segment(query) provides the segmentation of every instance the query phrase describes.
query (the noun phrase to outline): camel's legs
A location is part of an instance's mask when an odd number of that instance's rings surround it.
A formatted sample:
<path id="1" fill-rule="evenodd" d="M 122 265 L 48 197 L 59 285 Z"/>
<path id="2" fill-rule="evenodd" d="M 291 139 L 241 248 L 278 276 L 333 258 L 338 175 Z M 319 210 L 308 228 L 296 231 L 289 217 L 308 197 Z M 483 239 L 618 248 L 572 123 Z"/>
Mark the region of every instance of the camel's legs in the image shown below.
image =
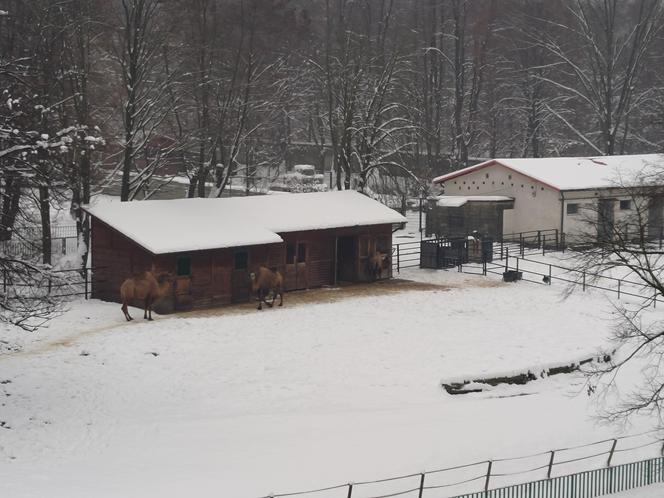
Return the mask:
<path id="1" fill-rule="evenodd" d="M 282 306 L 283 304 L 283 290 L 280 289 L 279 291 L 280 301 L 279 306 Z"/>
<path id="2" fill-rule="evenodd" d="M 127 321 L 131 321 L 132 319 L 132 318 L 129 314 L 127 306 L 127 303 L 123 303 L 122 307 L 121 305 L 121 310 L 122 310 L 125 317 Z"/>
<path id="3" fill-rule="evenodd" d="M 154 320 L 153 319 L 151 314 L 152 310 L 152 306 L 153 302 L 150 298 L 146 298 L 145 305 L 145 314 L 144 318 L 145 318 L 150 321 Z"/>
<path id="4" fill-rule="evenodd" d="M 262 310 L 263 294 L 262 289 L 259 289 L 258 294 L 258 299 L 259 303 L 257 308 L 258 310 Z"/>

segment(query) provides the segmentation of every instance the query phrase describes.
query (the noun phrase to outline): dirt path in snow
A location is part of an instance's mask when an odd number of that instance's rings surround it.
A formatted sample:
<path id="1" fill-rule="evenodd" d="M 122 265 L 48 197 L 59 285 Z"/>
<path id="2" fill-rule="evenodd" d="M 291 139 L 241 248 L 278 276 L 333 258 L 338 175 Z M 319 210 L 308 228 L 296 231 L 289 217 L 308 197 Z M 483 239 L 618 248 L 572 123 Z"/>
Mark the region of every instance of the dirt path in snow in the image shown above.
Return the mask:
<path id="1" fill-rule="evenodd" d="M 490 279 L 469 279 L 461 285 L 446 285 L 394 278 L 371 283 L 360 283 L 344 284 L 334 287 L 327 287 L 298 291 L 286 292 L 284 300 L 284 306 L 292 307 L 303 306 L 310 304 L 331 303 L 358 297 L 381 296 L 413 291 L 447 291 L 453 288 L 464 287 L 496 287 L 503 283 Z M 103 333 L 144 322 L 141 318 L 137 318 L 132 322 L 124 321 L 77 331 L 69 335 L 44 342 L 37 343 L 22 350 L 11 353 L 0 355 L 0 359 L 10 357 L 39 355 L 61 347 L 70 347 L 76 344 L 82 338 L 97 334 Z M 215 308 L 175 313 L 158 317 L 154 323 L 176 317 L 207 317 L 235 315 L 257 313 L 255 302 L 245 303 Z M 134 309 L 133 314 L 137 317 L 141 317 L 141 310 Z M 269 312 L 269 307 L 264 307 L 264 312 Z"/>

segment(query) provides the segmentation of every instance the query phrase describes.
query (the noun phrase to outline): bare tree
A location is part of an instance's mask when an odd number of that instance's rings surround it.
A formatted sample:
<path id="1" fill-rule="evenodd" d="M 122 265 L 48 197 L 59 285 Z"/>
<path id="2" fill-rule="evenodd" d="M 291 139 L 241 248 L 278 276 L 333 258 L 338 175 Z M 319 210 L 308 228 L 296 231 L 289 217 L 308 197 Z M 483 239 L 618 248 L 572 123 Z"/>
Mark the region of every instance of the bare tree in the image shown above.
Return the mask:
<path id="1" fill-rule="evenodd" d="M 664 253 L 661 242 L 664 208 L 664 175 L 658 165 L 648 164 L 635 176 L 617 178 L 611 196 L 587 201 L 582 206 L 582 226 L 574 235 L 575 243 L 583 245 L 585 250 L 575 253 L 578 274 L 591 281 L 606 285 L 605 277 L 622 278 L 622 292 L 642 296 L 641 300 L 634 297 L 615 303 L 615 318 L 612 337 L 616 348 L 610 362 L 588 369 L 590 392 L 597 390 L 603 394 L 615 394 L 615 389 L 622 379 L 621 374 L 625 369 L 636 368 L 641 372 L 640 381 L 622 389 L 605 409 L 606 419 L 615 421 L 640 412 L 664 414 L 664 373 L 661 369 L 661 362 L 664 351 L 664 321 L 650 316 L 646 311 L 661 302 L 664 292 Z"/>
<path id="2" fill-rule="evenodd" d="M 556 38 L 546 31 L 541 32 L 542 45 L 562 63 L 557 73 L 562 77 L 542 76 L 540 77 L 574 100 L 574 110 L 587 109 L 595 121 L 575 126 L 572 121 L 557 113 L 562 122 L 591 149 L 598 153 L 608 155 L 625 153 L 631 133 L 630 124 L 637 119 L 639 110 L 649 99 L 653 89 L 641 87 L 641 79 L 647 67 L 646 63 L 651 47 L 664 26 L 664 3 L 660 0 L 645 0 L 633 3 L 614 0 L 576 0 L 569 5 L 570 24 L 565 27 L 562 40 Z"/>

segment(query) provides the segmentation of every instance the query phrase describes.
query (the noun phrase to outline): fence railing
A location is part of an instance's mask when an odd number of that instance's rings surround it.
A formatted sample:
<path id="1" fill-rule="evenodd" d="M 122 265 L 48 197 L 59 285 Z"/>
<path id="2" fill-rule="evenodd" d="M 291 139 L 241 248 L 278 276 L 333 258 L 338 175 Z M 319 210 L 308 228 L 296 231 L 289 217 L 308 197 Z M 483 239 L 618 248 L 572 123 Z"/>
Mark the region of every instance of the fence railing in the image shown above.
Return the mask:
<path id="1" fill-rule="evenodd" d="M 94 267 L 96 268 L 56 270 L 52 270 L 48 272 L 44 272 L 42 279 L 41 290 L 46 291 L 49 297 L 56 298 L 62 298 L 82 296 L 87 299 L 91 296 L 92 288 L 91 289 L 92 277 L 95 271 L 103 270 L 108 267 Z M 20 278 L 15 278 L 7 269 L 0 271 L 0 288 L 5 296 L 8 296 L 8 288 L 14 288 L 20 295 L 21 289 L 32 289 L 36 284 L 32 281 L 27 283 L 22 282 Z M 96 279 L 96 283 L 105 283 L 104 279 Z"/>
<path id="2" fill-rule="evenodd" d="M 355 482 L 296 492 L 271 494 L 262 498 L 282 498 L 298 496 L 308 498 L 386 498 L 398 496 L 424 498 L 436 497 L 475 498 L 590 498 L 604 494 L 628 489 L 664 480 L 664 457 L 651 455 L 662 450 L 662 440 L 655 436 L 658 431 L 650 431 L 631 435 L 516 457 L 488 460 L 423 472 L 372 480 Z"/>
<path id="3" fill-rule="evenodd" d="M 556 229 L 538 230 L 503 234 L 499 240 L 494 241 L 494 256 L 502 258 L 506 251 L 523 256 L 550 251 L 565 251 L 565 236 Z M 391 263 L 394 271 L 399 272 L 403 269 L 411 268 L 420 266 L 420 259 L 422 242 L 434 242 L 446 239 L 434 238 L 426 238 L 421 240 L 402 242 L 393 244 Z"/>
<path id="4" fill-rule="evenodd" d="M 500 256 L 504 263 L 500 265 L 496 264 L 485 265 L 485 273 L 500 274 L 510 270 L 518 272 L 525 276 L 524 280 L 535 283 L 550 285 L 555 281 L 559 281 L 581 287 L 584 292 L 588 289 L 597 289 L 617 294 L 618 299 L 625 296 L 634 297 L 650 301 L 654 307 L 661 300 L 656 289 L 644 283 L 631 280 L 627 278 L 618 278 L 587 271 L 539 261 L 524 257 L 510 256 L 509 250 Z M 535 280 L 527 277 L 540 277 Z"/>
<path id="5" fill-rule="evenodd" d="M 458 496 L 453 498 L 591 498 L 633 489 L 659 482 L 664 482 L 664 456 L 651 459 L 563 476 L 483 491 Z"/>
<path id="6" fill-rule="evenodd" d="M 8 240 L 0 241 L 0 251 L 11 256 L 29 259 L 41 256 L 42 252 L 41 227 L 24 227 L 12 230 L 12 237 Z M 72 254 L 76 252 L 78 248 L 78 237 L 76 225 L 56 225 L 51 227 L 51 252 L 54 256 Z"/>

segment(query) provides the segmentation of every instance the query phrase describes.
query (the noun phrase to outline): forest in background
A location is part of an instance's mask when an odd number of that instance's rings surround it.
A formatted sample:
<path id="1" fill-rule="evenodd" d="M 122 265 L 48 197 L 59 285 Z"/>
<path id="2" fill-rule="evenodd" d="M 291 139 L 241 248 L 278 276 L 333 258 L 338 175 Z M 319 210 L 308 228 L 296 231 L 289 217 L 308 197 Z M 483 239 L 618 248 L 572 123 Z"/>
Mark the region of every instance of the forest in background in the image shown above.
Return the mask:
<path id="1" fill-rule="evenodd" d="M 52 205 L 68 202 L 83 242 L 87 245 L 88 227 L 80 207 L 96 192 L 115 181 L 123 201 L 148 196 L 163 184 L 154 180 L 176 175 L 188 178 L 188 196 L 220 196 L 238 170 L 254 175 L 258 166 L 280 166 L 291 149 L 303 146 L 330 152 L 336 187 L 365 189 L 372 173 L 412 178 L 415 188 L 425 188 L 434 175 L 471 164 L 476 158 L 593 155 L 660 152 L 664 141 L 663 0 L 18 0 L 0 0 L 0 239 L 8 240 L 23 218 L 40 222 L 44 248 L 50 247 Z M 51 263 L 50 250 L 44 250 L 43 263 Z"/>

